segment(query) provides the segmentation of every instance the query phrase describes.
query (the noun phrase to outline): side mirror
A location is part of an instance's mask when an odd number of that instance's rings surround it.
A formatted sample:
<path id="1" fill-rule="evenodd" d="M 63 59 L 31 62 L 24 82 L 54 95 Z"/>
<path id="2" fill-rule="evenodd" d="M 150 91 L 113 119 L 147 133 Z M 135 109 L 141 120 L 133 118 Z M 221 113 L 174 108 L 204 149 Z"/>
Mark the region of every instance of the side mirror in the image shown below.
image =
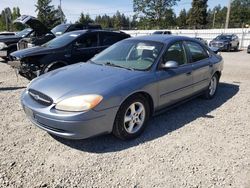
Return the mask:
<path id="1" fill-rule="evenodd" d="M 162 65 L 162 68 L 165 69 L 173 69 L 178 68 L 178 63 L 175 61 L 167 61 L 166 63 Z"/>
<path id="2" fill-rule="evenodd" d="M 216 54 L 217 54 L 221 51 L 220 50 L 219 48 L 211 47 L 209 48 Z"/>

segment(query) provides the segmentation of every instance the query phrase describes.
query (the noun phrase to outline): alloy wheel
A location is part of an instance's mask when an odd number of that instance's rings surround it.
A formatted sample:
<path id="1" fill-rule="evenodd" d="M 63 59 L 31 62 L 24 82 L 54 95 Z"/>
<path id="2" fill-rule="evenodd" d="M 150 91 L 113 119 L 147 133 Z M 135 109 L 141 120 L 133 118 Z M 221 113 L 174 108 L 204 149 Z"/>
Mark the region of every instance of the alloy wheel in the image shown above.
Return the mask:
<path id="1" fill-rule="evenodd" d="M 145 116 L 146 112 L 145 108 L 143 104 L 139 102 L 135 102 L 131 104 L 126 111 L 124 119 L 124 127 L 126 131 L 130 134 L 133 134 L 139 131 L 143 125 L 145 120 Z"/>

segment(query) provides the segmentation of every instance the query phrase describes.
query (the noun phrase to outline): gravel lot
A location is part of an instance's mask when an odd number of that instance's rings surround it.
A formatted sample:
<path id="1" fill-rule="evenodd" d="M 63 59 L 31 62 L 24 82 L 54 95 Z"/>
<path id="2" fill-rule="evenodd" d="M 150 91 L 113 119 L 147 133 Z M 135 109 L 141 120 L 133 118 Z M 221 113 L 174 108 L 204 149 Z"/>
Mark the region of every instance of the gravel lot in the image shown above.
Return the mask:
<path id="1" fill-rule="evenodd" d="M 219 90 L 216 97 L 210 101 L 198 98 L 152 119 L 143 135 L 138 139 L 128 142 L 120 141 L 110 135 L 79 141 L 73 141 L 55 138 L 34 126 L 27 120 L 21 108 L 19 96 L 29 82 L 21 77 L 17 78 L 14 71 L 5 64 L 0 62 L 0 187 L 125 187 L 206 187 L 221 187 L 250 188 L 250 71 L 250 55 L 241 50 L 241 52 L 222 53 L 225 62 L 225 66 Z"/>

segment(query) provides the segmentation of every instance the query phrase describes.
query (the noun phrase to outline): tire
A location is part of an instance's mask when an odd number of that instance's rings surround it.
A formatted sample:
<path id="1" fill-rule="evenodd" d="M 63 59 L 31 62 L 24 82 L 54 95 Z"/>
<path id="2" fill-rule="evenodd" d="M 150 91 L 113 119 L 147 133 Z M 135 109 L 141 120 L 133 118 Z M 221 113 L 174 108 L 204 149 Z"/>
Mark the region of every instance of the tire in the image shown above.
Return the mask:
<path id="1" fill-rule="evenodd" d="M 228 45 L 227 50 L 227 52 L 231 52 L 231 45 L 232 44 Z"/>
<path id="2" fill-rule="evenodd" d="M 237 52 L 239 51 L 239 45 L 238 43 L 234 50 Z"/>
<path id="3" fill-rule="evenodd" d="M 150 116 L 150 108 L 146 98 L 141 95 L 134 95 L 126 100 L 120 107 L 116 116 L 112 133 L 118 138 L 124 140 L 128 140 L 133 139 L 139 136 L 144 130 L 146 126 L 148 120 Z M 135 111 L 133 112 L 132 110 L 134 106 Z"/>
<path id="4" fill-rule="evenodd" d="M 216 95 L 219 81 L 219 77 L 218 74 L 214 74 L 211 79 L 210 82 L 210 83 L 206 91 L 205 92 L 204 96 L 202 96 L 206 99 L 211 99 Z"/>

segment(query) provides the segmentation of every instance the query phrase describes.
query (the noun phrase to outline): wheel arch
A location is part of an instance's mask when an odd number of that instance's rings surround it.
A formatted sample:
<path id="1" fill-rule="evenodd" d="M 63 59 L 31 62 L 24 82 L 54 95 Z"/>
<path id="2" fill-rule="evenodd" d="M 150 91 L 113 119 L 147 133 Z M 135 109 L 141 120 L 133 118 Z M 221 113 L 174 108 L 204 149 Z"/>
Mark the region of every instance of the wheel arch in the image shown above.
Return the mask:
<path id="1" fill-rule="evenodd" d="M 57 60 L 59 61 L 54 61 L 44 66 L 43 73 L 45 73 L 49 72 L 49 70 L 52 66 L 57 65 L 61 65 L 63 68 L 63 66 L 67 66 L 69 64 L 67 62 L 62 60 Z"/>
<path id="2" fill-rule="evenodd" d="M 154 112 L 154 102 L 153 98 L 148 92 L 144 91 L 137 91 L 129 95 L 121 102 L 120 106 L 122 106 L 126 101 L 132 97 L 137 96 L 141 96 L 145 98 L 145 100 L 146 98 L 149 105 L 150 112 L 150 116 L 152 116 Z"/>

